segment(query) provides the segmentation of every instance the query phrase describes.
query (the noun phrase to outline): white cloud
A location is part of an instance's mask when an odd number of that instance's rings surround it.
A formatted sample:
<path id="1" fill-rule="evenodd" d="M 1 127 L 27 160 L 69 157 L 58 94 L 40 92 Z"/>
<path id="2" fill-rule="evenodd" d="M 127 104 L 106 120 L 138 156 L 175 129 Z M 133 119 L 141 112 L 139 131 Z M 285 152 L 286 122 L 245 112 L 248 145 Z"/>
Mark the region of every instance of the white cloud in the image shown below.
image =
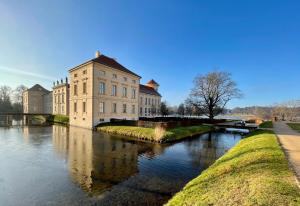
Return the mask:
<path id="1" fill-rule="evenodd" d="M 20 69 L 12 68 L 1 66 L 0 67 L 0 71 L 3 71 L 9 73 L 15 74 L 21 76 L 34 77 L 40 79 L 46 80 L 50 80 L 52 81 L 56 79 L 56 77 L 48 76 L 50 75 L 45 75 L 37 73 L 25 71 Z"/>

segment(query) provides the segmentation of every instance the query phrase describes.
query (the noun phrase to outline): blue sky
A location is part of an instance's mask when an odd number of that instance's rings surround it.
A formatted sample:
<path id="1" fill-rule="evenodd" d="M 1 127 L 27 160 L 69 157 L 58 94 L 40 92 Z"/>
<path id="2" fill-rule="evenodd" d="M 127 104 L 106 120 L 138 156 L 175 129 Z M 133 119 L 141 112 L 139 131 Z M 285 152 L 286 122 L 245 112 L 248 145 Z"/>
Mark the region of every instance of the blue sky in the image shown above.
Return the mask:
<path id="1" fill-rule="evenodd" d="M 230 72 L 244 94 L 244 98 L 230 102 L 229 107 L 255 105 L 268 105 L 290 99 L 300 99 L 300 1 L 265 1 L 261 0 L 237 1 L 226 0 L 214 1 L 173 1 L 139 0 L 135 1 L 127 0 L 87 1 L 25 0 L 0 0 L 0 85 L 4 84 L 14 87 L 20 84 L 28 86 L 39 83 L 50 90 L 53 80 L 66 76 L 69 68 L 93 57 L 96 50 L 108 56 L 116 58 L 123 65 L 142 76 L 142 84 L 152 78 L 161 84 L 160 91 L 166 101 L 173 105 L 178 104 L 184 101 L 193 85 L 192 81 L 197 74 L 204 74 L 213 70 L 220 70 Z"/>

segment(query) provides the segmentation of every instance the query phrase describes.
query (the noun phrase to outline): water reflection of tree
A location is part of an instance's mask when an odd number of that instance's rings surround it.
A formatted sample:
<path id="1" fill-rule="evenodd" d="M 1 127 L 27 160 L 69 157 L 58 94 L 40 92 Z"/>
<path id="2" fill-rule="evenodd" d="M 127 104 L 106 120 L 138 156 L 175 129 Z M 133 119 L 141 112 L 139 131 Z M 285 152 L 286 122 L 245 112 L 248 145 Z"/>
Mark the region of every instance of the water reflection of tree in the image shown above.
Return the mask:
<path id="1" fill-rule="evenodd" d="M 215 133 L 208 133 L 201 136 L 201 138 L 193 139 L 192 139 L 186 142 L 185 146 L 187 147 L 188 154 L 189 154 L 192 160 L 195 167 L 199 167 L 202 169 L 204 169 L 208 167 L 218 158 L 225 152 L 227 148 L 224 143 L 221 134 Z"/>

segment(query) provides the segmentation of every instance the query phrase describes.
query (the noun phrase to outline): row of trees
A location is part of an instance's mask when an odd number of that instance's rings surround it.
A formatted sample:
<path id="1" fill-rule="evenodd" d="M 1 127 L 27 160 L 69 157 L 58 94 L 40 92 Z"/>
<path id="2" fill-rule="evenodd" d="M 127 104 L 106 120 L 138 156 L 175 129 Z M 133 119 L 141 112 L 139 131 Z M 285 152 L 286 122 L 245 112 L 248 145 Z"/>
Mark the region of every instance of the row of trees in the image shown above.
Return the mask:
<path id="1" fill-rule="evenodd" d="M 286 120 L 293 121 L 298 117 L 300 117 L 300 100 L 290 100 L 285 102 L 284 102 L 265 107 L 261 107 L 257 106 L 240 108 L 234 108 L 233 110 L 229 111 L 234 114 L 238 114 L 255 115 L 262 118 L 263 119 L 271 119 L 274 117 L 276 117 L 281 120 Z"/>
<path id="2" fill-rule="evenodd" d="M 26 87 L 24 85 L 20 85 L 14 89 L 8 86 L 0 86 L 0 112 L 22 112 L 22 94 L 25 89 L 26 91 Z"/>
<path id="3" fill-rule="evenodd" d="M 233 99 L 242 97 L 242 93 L 237 87 L 236 83 L 231 79 L 231 74 L 226 72 L 214 71 L 216 72 L 211 72 L 205 75 L 201 75 L 197 76 L 194 80 L 194 86 L 189 96 L 186 100 L 184 104 L 181 104 L 177 107 L 167 107 L 166 103 L 162 103 L 161 112 L 162 115 L 172 114 L 185 115 L 203 115 L 207 116 L 211 121 L 216 116 L 224 112 L 226 104 Z"/>
<path id="4" fill-rule="evenodd" d="M 161 115 L 199 116 L 202 115 L 206 116 L 210 119 L 212 119 L 216 116 L 223 113 L 248 114 L 255 115 L 264 119 L 272 119 L 274 116 L 281 120 L 288 120 L 292 121 L 296 119 L 296 117 L 300 117 L 300 100 L 292 100 L 271 106 L 267 107 L 254 107 L 236 108 L 232 110 L 226 110 L 225 107 L 230 100 L 242 97 L 242 93 L 237 87 L 236 83 L 231 79 L 231 75 L 226 72 L 215 71 L 204 75 L 197 76 L 194 80 L 194 85 L 189 96 L 184 103 L 177 106 L 170 107 L 164 101 L 161 106 Z"/>

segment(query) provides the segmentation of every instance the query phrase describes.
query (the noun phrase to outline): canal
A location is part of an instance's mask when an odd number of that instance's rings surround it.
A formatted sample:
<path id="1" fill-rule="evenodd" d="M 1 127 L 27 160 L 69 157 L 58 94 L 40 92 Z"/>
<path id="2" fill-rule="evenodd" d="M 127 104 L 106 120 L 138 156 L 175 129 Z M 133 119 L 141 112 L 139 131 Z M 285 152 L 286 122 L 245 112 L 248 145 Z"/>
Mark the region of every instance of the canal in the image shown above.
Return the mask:
<path id="1" fill-rule="evenodd" d="M 10 206 L 45 205 L 138 205 L 162 205 L 184 186 L 190 180 L 194 178 L 239 141 L 242 137 L 238 134 L 220 133 L 203 134 L 197 137 L 173 144 L 162 145 L 137 142 L 111 135 L 93 132 L 89 130 L 73 127 L 68 127 L 54 125 L 41 127 L 0 127 L 0 205 Z"/>

